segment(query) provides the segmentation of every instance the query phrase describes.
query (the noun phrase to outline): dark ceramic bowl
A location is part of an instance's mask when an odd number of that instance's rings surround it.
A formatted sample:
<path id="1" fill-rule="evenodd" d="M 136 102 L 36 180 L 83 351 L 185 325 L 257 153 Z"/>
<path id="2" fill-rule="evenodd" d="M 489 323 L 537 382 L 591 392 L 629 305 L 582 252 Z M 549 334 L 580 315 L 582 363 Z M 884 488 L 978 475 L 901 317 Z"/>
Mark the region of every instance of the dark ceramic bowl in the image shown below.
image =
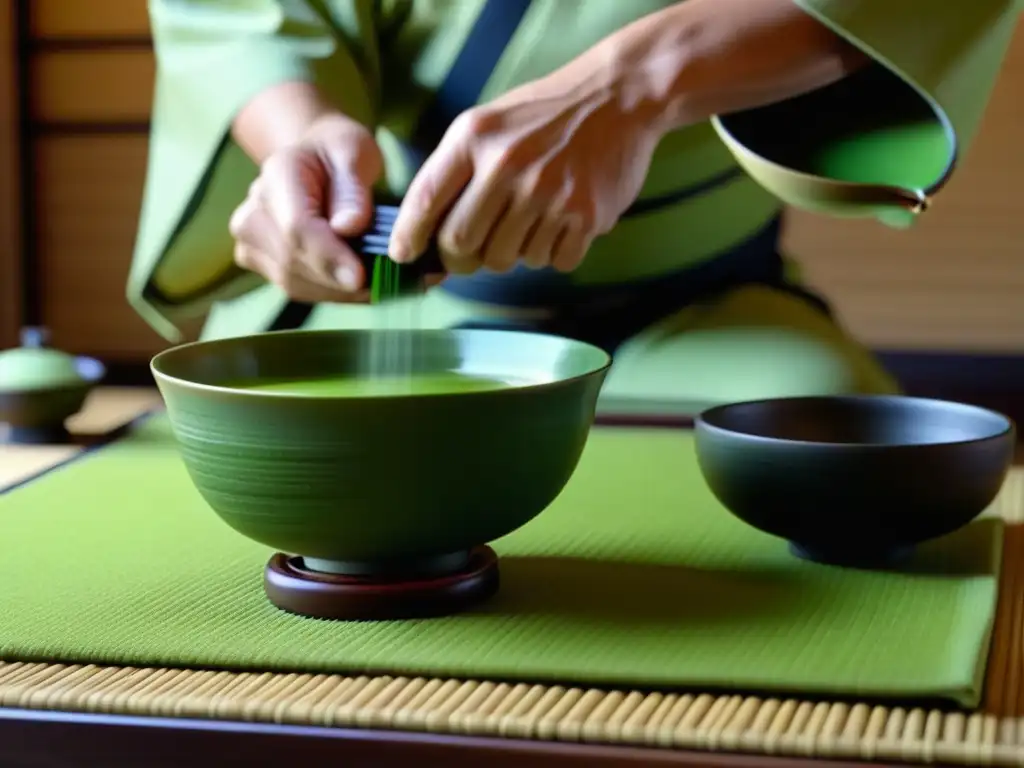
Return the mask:
<path id="1" fill-rule="evenodd" d="M 6 429 L 0 429 L 0 441 L 25 444 L 66 442 L 68 438 L 65 422 L 80 411 L 90 393 L 102 380 L 106 373 L 104 365 L 100 361 L 86 357 L 78 357 L 73 360 L 76 377 L 56 380 L 51 383 L 37 382 L 32 386 L 5 388 L 0 381 L 0 425 L 6 425 Z"/>
<path id="2" fill-rule="evenodd" d="M 281 332 L 185 345 L 161 353 L 151 363 L 187 468 L 201 495 L 226 523 L 245 536 L 286 554 L 300 556 L 311 570 L 349 575 L 423 574 L 452 568 L 472 548 L 512 532 L 542 512 L 562 490 L 577 466 L 595 415 L 597 397 L 611 360 L 597 347 L 553 336 L 490 330 L 419 331 L 311 331 Z M 366 360 L 399 349 L 407 369 L 424 374 L 454 372 L 514 382 L 496 389 L 454 393 L 377 396 L 324 396 L 285 394 L 247 389 L 249 384 L 288 378 L 354 377 L 365 371 Z"/>
<path id="3" fill-rule="evenodd" d="M 1002 487 L 1014 456 L 1015 425 L 1003 415 L 973 406 L 935 400 L 890 396 L 850 396 L 789 398 L 723 405 L 703 412 L 696 421 L 696 450 L 701 471 L 712 492 L 732 514 L 758 529 L 789 540 L 794 554 L 821 562 L 864 567 L 886 566 L 907 557 L 917 544 L 948 534 L 968 524 L 991 504 Z"/>

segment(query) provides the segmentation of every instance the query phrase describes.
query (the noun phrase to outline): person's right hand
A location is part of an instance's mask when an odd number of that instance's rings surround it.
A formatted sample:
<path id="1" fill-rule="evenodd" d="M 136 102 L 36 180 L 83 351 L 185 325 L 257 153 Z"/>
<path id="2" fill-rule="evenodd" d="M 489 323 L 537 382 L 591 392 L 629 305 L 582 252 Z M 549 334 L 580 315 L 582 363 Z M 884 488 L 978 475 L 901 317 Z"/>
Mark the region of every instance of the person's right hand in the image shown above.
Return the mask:
<path id="1" fill-rule="evenodd" d="M 366 300 L 365 275 L 360 261 L 341 238 L 358 236 L 370 226 L 373 210 L 372 187 L 383 171 L 383 157 L 371 133 L 363 126 L 341 115 L 329 115 L 317 119 L 299 142 L 267 157 L 244 202 L 235 211 L 228 226 L 236 241 L 235 260 L 241 267 L 257 272 L 282 288 L 294 300 L 306 302 L 345 302 Z"/>

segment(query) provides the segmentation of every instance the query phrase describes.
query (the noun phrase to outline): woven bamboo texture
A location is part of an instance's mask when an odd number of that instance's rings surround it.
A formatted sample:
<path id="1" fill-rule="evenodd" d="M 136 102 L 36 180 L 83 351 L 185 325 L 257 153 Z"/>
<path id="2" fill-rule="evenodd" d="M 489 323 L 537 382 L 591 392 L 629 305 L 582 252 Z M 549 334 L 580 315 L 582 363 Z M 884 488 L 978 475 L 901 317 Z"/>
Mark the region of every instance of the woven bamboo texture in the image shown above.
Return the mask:
<path id="1" fill-rule="evenodd" d="M 1024 470 L 1016 469 L 987 515 L 999 515 L 1008 522 L 1000 596 L 983 705 L 976 713 L 851 702 L 766 698 L 736 694 L 643 692 L 624 690 L 602 690 L 470 680 L 265 673 L 0 662 L 0 706 L 14 708 L 403 730 L 454 734 L 783 755 L 931 763 L 1024 766 Z"/>

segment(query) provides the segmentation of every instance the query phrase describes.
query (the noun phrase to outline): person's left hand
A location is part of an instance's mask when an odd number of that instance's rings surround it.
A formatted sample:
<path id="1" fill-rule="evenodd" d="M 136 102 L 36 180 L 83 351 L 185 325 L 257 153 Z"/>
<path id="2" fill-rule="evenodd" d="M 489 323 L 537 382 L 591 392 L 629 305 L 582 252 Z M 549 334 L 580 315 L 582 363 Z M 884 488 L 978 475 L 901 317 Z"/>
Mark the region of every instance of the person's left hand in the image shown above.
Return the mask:
<path id="1" fill-rule="evenodd" d="M 662 134 L 645 105 L 633 102 L 617 88 L 588 83 L 596 77 L 578 77 L 569 72 L 557 72 L 547 78 L 516 88 L 490 103 L 465 112 L 454 123 L 411 183 L 392 231 L 390 255 L 399 264 L 417 259 L 435 236 L 447 271 L 466 275 L 484 266 L 498 273 L 510 270 L 518 260 L 533 268 L 551 266 L 563 272 L 577 268 L 595 237 L 608 232 L 638 195 L 647 173 L 654 150 Z"/>

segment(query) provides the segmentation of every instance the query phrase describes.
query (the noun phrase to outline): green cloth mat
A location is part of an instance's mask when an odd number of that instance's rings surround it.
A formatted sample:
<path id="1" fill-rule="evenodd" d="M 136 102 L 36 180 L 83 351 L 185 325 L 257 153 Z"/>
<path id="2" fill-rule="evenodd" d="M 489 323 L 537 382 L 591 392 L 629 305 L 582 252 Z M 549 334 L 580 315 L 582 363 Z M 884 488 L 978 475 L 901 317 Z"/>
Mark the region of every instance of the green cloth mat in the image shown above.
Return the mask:
<path id="1" fill-rule="evenodd" d="M 280 612 L 269 604 L 262 591 L 262 570 L 270 551 L 233 532 L 211 512 L 188 480 L 163 416 L 152 418 L 129 438 L 79 459 L 0 497 L 0 656 L 3 660 L 466 677 L 644 688 L 722 688 L 810 695 L 947 698 L 970 707 L 978 703 L 996 602 L 1002 522 L 984 519 L 920 551 L 913 567 L 903 574 L 855 571 L 814 565 L 791 557 L 784 542 L 751 529 L 730 516 L 711 496 L 699 474 L 690 433 L 662 429 L 596 428 L 569 487 L 541 517 L 494 545 L 501 555 L 502 591 L 485 608 L 446 619 L 377 623 L 342 623 L 305 619 Z"/>

